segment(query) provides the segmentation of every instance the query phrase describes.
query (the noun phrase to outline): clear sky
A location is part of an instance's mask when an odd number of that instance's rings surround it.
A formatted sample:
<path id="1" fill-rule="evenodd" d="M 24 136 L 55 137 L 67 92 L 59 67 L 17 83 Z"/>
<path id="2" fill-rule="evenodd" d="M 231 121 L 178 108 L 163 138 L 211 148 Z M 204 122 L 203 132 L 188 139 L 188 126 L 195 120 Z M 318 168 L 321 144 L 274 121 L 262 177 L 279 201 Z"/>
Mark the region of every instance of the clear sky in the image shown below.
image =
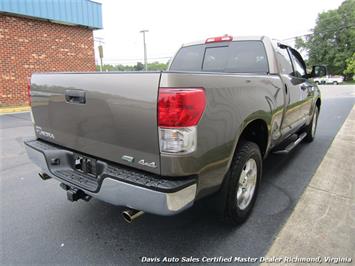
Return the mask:
<path id="1" fill-rule="evenodd" d="M 143 62 L 143 37 L 139 31 L 143 29 L 150 30 L 146 35 L 148 62 L 157 61 L 165 62 L 174 54 L 181 44 L 198 40 L 203 40 L 207 38 L 227 34 L 235 36 L 242 35 L 265 35 L 280 40 L 308 33 L 314 26 L 318 13 L 331 9 L 335 9 L 341 4 L 342 0 L 231 0 L 132 0 L 125 1 L 120 0 L 99 0 L 102 4 L 104 29 L 93 32 L 96 40 L 103 37 L 104 45 L 104 63 L 119 64 L 134 64 L 138 61 Z M 293 40 L 284 40 L 289 42 Z"/>

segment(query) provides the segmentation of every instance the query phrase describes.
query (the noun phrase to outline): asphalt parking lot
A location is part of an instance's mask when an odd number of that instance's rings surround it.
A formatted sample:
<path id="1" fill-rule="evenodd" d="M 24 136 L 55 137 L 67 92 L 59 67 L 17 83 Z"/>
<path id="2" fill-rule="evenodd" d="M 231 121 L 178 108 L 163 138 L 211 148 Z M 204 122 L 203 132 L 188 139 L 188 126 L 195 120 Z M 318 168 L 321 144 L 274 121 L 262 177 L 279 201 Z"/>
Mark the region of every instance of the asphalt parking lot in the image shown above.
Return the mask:
<path id="1" fill-rule="evenodd" d="M 1 243 L 0 264 L 107 264 L 136 265 L 140 263 L 140 257 L 183 257 L 224 256 L 259 257 L 265 255 L 274 238 L 286 221 L 316 170 L 337 132 L 343 123 L 355 102 L 355 86 L 321 86 L 323 99 L 316 138 L 312 144 L 300 144 L 290 155 L 271 155 L 264 163 L 264 176 L 255 209 L 247 223 L 237 228 L 232 228 L 223 224 L 211 211 L 207 201 L 200 202 L 187 211 L 177 216 L 163 217 L 146 214 L 132 224 L 125 223 L 121 217 L 122 208 L 113 206 L 93 199 L 89 202 L 80 202 L 72 203 L 66 200 L 65 192 L 59 188 L 59 182 L 52 180 L 44 182 L 37 176 L 38 170 L 27 158 L 22 144 L 24 139 L 34 135 L 29 113 L 12 114 L 0 116 L 1 171 L 0 222 Z"/>

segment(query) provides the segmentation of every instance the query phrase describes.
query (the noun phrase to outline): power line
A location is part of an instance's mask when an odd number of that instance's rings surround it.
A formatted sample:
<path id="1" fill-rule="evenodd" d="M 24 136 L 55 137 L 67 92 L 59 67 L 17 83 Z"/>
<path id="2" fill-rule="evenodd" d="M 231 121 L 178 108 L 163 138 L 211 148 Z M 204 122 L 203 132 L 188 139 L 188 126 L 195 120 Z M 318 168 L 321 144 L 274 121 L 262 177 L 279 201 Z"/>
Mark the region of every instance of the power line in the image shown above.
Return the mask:
<path id="1" fill-rule="evenodd" d="M 284 39 L 281 41 L 284 41 L 298 38 L 299 37 L 311 36 L 312 35 L 326 33 L 339 31 L 344 29 L 349 28 L 355 27 L 355 24 L 350 24 L 352 25 L 347 25 L 339 27 L 339 28 L 327 30 L 319 32 L 314 33 L 314 29 L 313 28 L 313 33 L 311 33 L 295 36 Z"/>
<path id="2" fill-rule="evenodd" d="M 280 40 L 283 41 L 295 39 L 299 37 L 301 37 L 313 35 L 312 33 L 308 33 L 310 34 L 305 34 L 291 37 Z"/>

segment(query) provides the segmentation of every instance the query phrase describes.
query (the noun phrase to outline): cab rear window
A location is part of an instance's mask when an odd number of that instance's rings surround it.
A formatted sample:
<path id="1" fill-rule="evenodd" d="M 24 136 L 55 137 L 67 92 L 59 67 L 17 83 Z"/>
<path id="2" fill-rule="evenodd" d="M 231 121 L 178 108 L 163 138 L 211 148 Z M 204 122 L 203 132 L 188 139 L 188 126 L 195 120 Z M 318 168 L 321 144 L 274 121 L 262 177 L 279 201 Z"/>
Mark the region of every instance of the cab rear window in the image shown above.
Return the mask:
<path id="1" fill-rule="evenodd" d="M 170 70 L 181 71 L 197 71 L 216 72 L 239 73 L 268 73 L 268 62 L 264 46 L 261 41 L 235 41 L 227 44 L 222 42 L 219 46 L 206 44 L 200 45 L 189 46 L 181 48 L 175 57 L 171 65 Z"/>

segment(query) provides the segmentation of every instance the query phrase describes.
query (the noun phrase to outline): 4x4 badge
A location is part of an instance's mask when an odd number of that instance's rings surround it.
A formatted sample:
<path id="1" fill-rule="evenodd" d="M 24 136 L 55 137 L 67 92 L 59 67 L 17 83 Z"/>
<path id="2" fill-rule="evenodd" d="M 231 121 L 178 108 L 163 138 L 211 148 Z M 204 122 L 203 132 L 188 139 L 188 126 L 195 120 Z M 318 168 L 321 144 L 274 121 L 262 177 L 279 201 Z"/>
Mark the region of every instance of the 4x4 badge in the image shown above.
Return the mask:
<path id="1" fill-rule="evenodd" d="M 143 160 L 138 161 L 139 164 L 153 168 L 156 168 L 157 166 L 155 162 L 151 162 L 149 163 L 144 161 L 146 160 L 141 159 Z"/>

